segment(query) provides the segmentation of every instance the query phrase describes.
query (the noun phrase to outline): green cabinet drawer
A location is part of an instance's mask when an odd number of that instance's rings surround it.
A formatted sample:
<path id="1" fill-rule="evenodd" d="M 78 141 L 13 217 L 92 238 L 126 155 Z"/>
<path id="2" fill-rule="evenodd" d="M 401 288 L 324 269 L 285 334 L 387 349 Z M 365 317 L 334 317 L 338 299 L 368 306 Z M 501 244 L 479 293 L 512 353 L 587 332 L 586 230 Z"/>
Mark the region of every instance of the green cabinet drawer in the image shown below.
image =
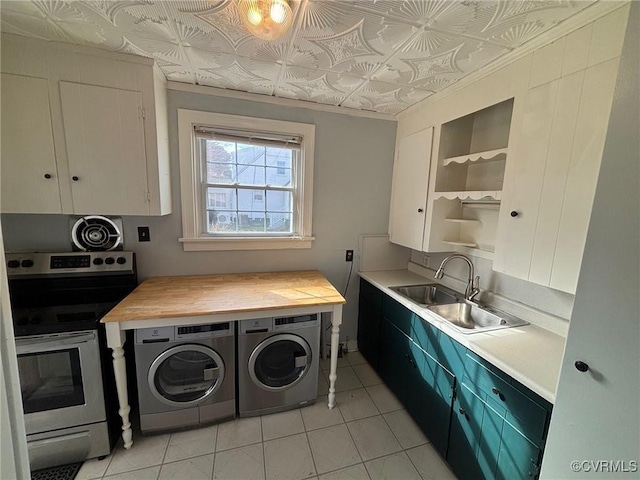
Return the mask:
<path id="1" fill-rule="evenodd" d="M 535 400 L 525 395 L 505 379 L 506 374 L 499 375 L 476 360 L 475 355 L 469 354 L 467 358 L 463 380 L 464 384 L 530 440 L 539 447 L 543 444 L 547 425 L 548 411 Z"/>
<path id="2" fill-rule="evenodd" d="M 360 290 L 359 295 L 360 301 L 363 301 L 367 303 L 373 308 L 382 309 L 382 299 L 384 295 L 381 290 L 371 284 L 362 278 L 360 281 Z"/>
<path id="3" fill-rule="evenodd" d="M 409 336 L 419 347 L 437 360 L 438 360 L 437 356 L 440 334 L 440 330 L 433 326 L 433 325 L 416 314 L 413 314 L 411 322 L 411 328 Z"/>
<path id="4" fill-rule="evenodd" d="M 408 336 L 410 336 L 411 332 L 413 316 L 413 312 L 400 303 L 390 297 L 385 295 L 383 298 L 383 316 Z"/>
<path id="5" fill-rule="evenodd" d="M 436 349 L 435 357 L 439 362 L 459 379 L 461 379 L 464 373 L 466 359 L 467 349 L 455 340 L 443 332 L 440 332 Z"/>

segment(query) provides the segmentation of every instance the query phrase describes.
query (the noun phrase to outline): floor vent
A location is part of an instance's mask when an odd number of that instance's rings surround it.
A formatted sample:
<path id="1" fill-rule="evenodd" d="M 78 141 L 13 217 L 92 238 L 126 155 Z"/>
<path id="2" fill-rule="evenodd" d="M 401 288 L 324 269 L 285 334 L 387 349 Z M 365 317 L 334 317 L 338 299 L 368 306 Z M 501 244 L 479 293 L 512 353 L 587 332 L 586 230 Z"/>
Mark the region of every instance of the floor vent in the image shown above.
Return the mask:
<path id="1" fill-rule="evenodd" d="M 32 472 L 31 476 L 31 480 L 73 480 L 83 464 L 83 462 L 59 466 L 40 470 Z"/>

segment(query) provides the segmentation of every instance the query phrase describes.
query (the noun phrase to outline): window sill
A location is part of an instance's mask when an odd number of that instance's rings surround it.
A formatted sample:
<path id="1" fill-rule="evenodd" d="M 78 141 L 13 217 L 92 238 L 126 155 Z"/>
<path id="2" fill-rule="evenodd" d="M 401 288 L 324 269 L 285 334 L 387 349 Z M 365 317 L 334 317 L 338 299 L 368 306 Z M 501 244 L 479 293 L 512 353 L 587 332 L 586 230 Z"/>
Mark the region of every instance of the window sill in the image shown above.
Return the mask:
<path id="1" fill-rule="evenodd" d="M 252 237 L 230 238 L 219 238 L 201 237 L 199 238 L 180 238 L 179 240 L 183 245 L 183 251 L 220 251 L 243 250 L 264 250 L 287 249 L 306 249 L 311 248 L 314 237 L 278 238 L 258 238 Z"/>

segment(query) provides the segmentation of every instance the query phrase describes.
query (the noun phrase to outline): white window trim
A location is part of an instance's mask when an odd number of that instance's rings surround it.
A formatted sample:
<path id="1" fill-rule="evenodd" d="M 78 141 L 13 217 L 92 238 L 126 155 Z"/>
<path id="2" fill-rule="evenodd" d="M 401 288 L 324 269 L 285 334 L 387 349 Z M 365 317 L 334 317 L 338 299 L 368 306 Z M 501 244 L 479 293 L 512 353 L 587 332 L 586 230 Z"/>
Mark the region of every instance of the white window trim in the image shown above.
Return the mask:
<path id="1" fill-rule="evenodd" d="M 315 125 L 241 116 L 230 115 L 182 109 L 178 109 L 178 129 L 183 235 L 179 240 L 183 245 L 184 251 L 245 250 L 311 248 L 313 239 L 312 230 L 313 175 L 314 161 Z M 199 193 L 200 187 L 199 169 L 195 155 L 194 125 L 207 125 L 244 130 L 251 130 L 284 134 L 291 134 L 303 137 L 301 148 L 301 171 L 302 184 L 298 198 L 297 210 L 300 216 L 300 235 L 295 237 L 210 237 L 202 234 L 202 197 Z"/>

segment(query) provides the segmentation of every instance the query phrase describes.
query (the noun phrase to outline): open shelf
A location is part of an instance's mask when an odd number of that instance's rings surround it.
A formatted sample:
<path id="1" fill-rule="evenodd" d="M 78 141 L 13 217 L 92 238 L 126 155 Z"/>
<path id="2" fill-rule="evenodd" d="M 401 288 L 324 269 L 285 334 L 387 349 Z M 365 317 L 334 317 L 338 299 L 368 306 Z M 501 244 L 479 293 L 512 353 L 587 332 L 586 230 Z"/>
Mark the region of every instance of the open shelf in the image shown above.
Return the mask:
<path id="1" fill-rule="evenodd" d="M 434 192 L 434 200 L 441 199 L 468 201 L 494 200 L 501 201 L 502 191 L 494 190 L 483 191 L 477 190 L 475 191 L 456 191 Z"/>
<path id="2" fill-rule="evenodd" d="M 466 224 L 481 224 L 480 220 L 471 219 L 457 218 L 445 218 L 444 220 L 447 222 L 457 223 Z"/>
<path id="3" fill-rule="evenodd" d="M 461 241 L 451 240 L 443 240 L 443 243 L 450 244 L 450 245 L 467 247 L 472 248 L 478 248 L 478 245 L 475 243 Z"/>
<path id="4" fill-rule="evenodd" d="M 487 162 L 502 161 L 506 160 L 507 148 L 501 148 L 497 149 L 489 150 L 475 153 L 471 153 L 453 157 L 443 158 L 443 166 L 447 166 L 453 163 L 462 164 L 468 162 L 472 162 L 482 163 Z"/>

